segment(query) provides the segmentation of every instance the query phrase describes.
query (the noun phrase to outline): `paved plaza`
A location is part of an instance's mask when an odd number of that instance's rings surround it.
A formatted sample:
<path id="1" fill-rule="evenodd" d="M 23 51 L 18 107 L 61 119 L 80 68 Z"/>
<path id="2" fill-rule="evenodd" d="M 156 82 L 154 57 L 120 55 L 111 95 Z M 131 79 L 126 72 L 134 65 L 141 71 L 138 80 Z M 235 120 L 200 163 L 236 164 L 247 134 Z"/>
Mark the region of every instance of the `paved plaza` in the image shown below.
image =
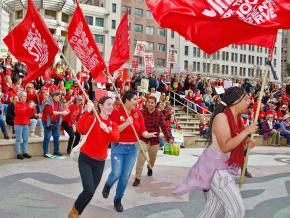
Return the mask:
<path id="1" fill-rule="evenodd" d="M 76 198 L 82 189 L 77 164 L 69 158 L 61 159 L 44 159 L 40 157 L 35 157 L 30 160 L 14 160 L 0 161 L 0 218 L 62 218 L 66 217 Z M 102 188 L 110 170 L 110 160 L 106 161 L 106 166 L 102 180 L 91 203 L 86 209 L 81 217 L 88 218 L 115 218 L 119 217 L 138 218 L 179 218 L 183 217 L 190 218 L 196 218 L 205 202 L 202 191 L 197 190 L 181 197 L 172 194 L 173 189 L 183 178 L 201 153 L 202 149 L 197 148 L 193 149 L 183 149 L 179 157 L 163 155 L 160 150 L 153 177 L 147 177 L 144 169 L 140 187 L 132 187 L 134 176 L 132 175 L 126 192 L 122 201 L 125 209 L 123 213 L 114 212 L 113 204 L 114 186 L 108 199 L 103 199 L 101 195 Z M 290 218 L 290 148 L 257 147 L 253 150 L 249 159 L 249 170 L 255 177 L 251 179 L 247 179 L 241 192 L 246 206 L 246 218 Z"/>

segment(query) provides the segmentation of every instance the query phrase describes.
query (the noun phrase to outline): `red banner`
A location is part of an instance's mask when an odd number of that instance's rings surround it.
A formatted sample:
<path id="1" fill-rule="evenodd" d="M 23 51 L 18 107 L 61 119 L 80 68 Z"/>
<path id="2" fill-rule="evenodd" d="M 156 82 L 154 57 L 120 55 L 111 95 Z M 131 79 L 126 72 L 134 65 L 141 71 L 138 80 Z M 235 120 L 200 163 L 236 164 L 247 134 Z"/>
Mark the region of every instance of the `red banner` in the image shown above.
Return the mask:
<path id="1" fill-rule="evenodd" d="M 102 73 L 106 66 L 101 54 L 91 33 L 80 7 L 78 3 L 71 21 L 68 27 L 68 41 L 73 50 L 76 55 L 81 61 L 84 66 L 89 70 L 93 78 L 97 78 L 98 74 Z"/>
<path id="2" fill-rule="evenodd" d="M 13 29 L 3 40 L 9 49 L 12 54 L 19 60 L 23 62 L 27 65 L 27 74 L 23 81 L 25 84 L 43 75 L 48 67 L 53 63 L 55 56 L 59 50 L 59 49 L 52 36 L 38 12 L 38 11 L 32 1 L 33 0 L 28 0 L 28 4 L 27 11 L 26 15 L 22 22 Z"/>
<path id="3" fill-rule="evenodd" d="M 285 28 L 290 28 L 290 4 L 289 0 L 203 0 L 188 0 L 178 1 L 156 0 L 146 0 L 148 6 L 151 10 L 154 17 L 161 27 L 165 28 L 169 28 L 177 32 L 197 45 L 206 52 L 210 54 L 222 48 L 231 44 L 252 44 L 269 48 L 273 47 L 273 43 L 278 29 Z"/>
<path id="4" fill-rule="evenodd" d="M 127 12 L 122 19 L 117 30 L 115 39 L 110 58 L 109 65 L 109 72 L 112 73 L 119 69 L 125 62 L 129 60 L 130 56 L 129 37 L 129 29 L 128 12 Z"/>

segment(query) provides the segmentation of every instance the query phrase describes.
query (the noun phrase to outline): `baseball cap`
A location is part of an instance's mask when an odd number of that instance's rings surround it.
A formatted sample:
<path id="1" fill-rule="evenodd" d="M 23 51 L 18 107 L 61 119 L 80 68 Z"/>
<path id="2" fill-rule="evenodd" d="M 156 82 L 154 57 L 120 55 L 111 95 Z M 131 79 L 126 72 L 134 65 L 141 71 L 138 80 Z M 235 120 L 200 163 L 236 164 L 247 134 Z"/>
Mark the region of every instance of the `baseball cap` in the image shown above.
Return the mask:
<path id="1" fill-rule="evenodd" d="M 83 97 L 79 95 L 80 96 L 77 96 L 76 100 L 82 101 L 83 99 Z"/>

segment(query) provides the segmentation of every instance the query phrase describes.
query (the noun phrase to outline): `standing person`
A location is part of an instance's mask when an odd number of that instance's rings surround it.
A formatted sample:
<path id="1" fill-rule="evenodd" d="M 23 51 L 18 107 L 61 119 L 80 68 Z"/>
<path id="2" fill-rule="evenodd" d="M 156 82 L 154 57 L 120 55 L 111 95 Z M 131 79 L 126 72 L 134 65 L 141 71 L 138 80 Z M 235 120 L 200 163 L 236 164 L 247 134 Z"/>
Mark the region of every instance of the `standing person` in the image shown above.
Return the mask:
<path id="1" fill-rule="evenodd" d="M 290 146 L 290 116 L 287 114 L 283 116 L 283 121 L 281 122 L 280 129 L 280 135 L 284 137 L 286 137 L 287 141 L 287 146 Z"/>
<path id="2" fill-rule="evenodd" d="M 62 105 L 60 101 L 61 97 L 61 92 L 59 91 L 55 91 L 52 93 L 52 97 L 48 96 L 46 100 L 43 101 L 42 108 L 43 108 L 42 121 L 44 129 L 43 153 L 43 157 L 49 158 L 48 151 L 49 144 L 51 136 L 53 136 L 54 149 L 54 153 L 53 154 L 57 156 L 62 156 L 62 155 L 59 151 L 59 147 L 60 125 L 62 117 L 62 116 L 66 116 L 69 112 L 62 110 Z"/>
<path id="3" fill-rule="evenodd" d="M 67 150 L 67 154 L 70 154 L 72 148 L 78 145 L 81 135 L 76 130 L 76 124 L 78 121 L 82 112 L 82 106 L 83 100 L 82 96 L 78 96 L 76 99 L 76 102 L 72 104 L 68 107 L 68 110 L 69 114 L 63 117 L 62 126 L 64 130 L 68 133 L 69 137 Z M 65 99 L 64 99 L 63 103 L 67 103 Z"/>
<path id="4" fill-rule="evenodd" d="M 27 96 L 26 92 L 22 91 L 21 90 L 18 94 L 19 100 L 18 102 L 15 102 L 15 111 L 14 126 L 16 137 L 16 141 L 15 145 L 17 157 L 17 159 L 23 160 L 21 159 L 26 158 L 31 158 L 31 157 L 28 153 L 28 143 L 29 133 L 30 117 L 31 117 L 36 114 L 35 103 L 33 102 L 32 101 L 29 105 L 26 101 Z M 21 141 L 23 141 L 23 156 L 21 151 L 20 146 Z"/>
<path id="5" fill-rule="evenodd" d="M 228 218 L 241 218 L 245 216 L 245 210 L 242 198 L 240 194 L 239 189 L 235 183 L 232 173 L 237 175 L 239 168 L 243 167 L 244 159 L 244 149 L 255 145 L 255 142 L 250 140 L 249 135 L 257 132 L 257 125 L 253 124 L 245 128 L 241 116 L 247 109 L 249 101 L 249 97 L 246 93 L 243 88 L 235 87 L 230 87 L 224 94 L 220 102 L 217 106 L 210 121 L 209 139 L 210 145 L 203 153 L 198 160 L 193 166 L 182 184 L 178 185 L 175 191 L 176 194 L 185 194 L 195 188 L 203 189 L 206 194 L 206 202 L 205 206 L 199 215 L 198 218 L 216 217 L 222 213 L 225 213 L 223 217 Z"/>
<path id="6" fill-rule="evenodd" d="M 6 116 L 6 124 L 12 127 L 12 138 L 15 138 L 14 120 L 15 116 L 15 102 L 19 101 L 18 96 L 15 96 L 11 98 L 11 103 L 8 104 Z"/>
<path id="7" fill-rule="evenodd" d="M 124 103 L 125 108 L 129 115 L 128 118 L 123 107 L 119 107 L 114 109 L 111 116 L 111 120 L 119 125 L 120 138 L 118 141 L 114 141 L 111 146 L 111 171 L 106 182 L 102 192 L 104 198 L 108 197 L 111 187 L 118 181 L 116 192 L 114 199 L 114 205 L 115 209 L 119 212 L 123 212 L 123 207 L 121 201 L 127 186 L 129 178 L 137 157 L 138 147 L 138 142 L 131 125 L 132 123 L 138 135 L 145 138 L 149 138 L 156 137 L 156 133 L 148 133 L 145 128 L 143 116 L 141 112 L 136 108 L 137 104 L 137 95 L 133 91 L 129 91 L 123 94 L 122 100 Z"/>
<path id="8" fill-rule="evenodd" d="M 148 96 L 146 104 L 146 109 L 142 110 L 142 112 L 144 119 L 146 129 L 150 133 L 157 132 L 156 137 L 148 139 L 142 137 L 140 141 L 140 145 L 143 148 L 144 152 L 148 152 L 149 156 L 149 161 L 152 169 L 156 160 L 158 150 L 160 146 L 159 133 L 160 135 L 160 127 L 164 135 L 168 142 L 171 144 L 174 142 L 170 132 L 167 127 L 163 114 L 157 110 L 156 105 L 157 99 L 153 96 Z M 139 150 L 137 162 L 136 169 L 135 181 L 133 182 L 133 186 L 139 186 L 141 178 L 143 168 L 145 161 L 145 157 L 141 151 Z M 147 175 L 152 177 L 153 171 L 147 166 L 148 170 Z"/>
<path id="9" fill-rule="evenodd" d="M 79 169 L 82 181 L 83 190 L 78 197 L 74 204 L 74 206 L 69 214 L 68 218 L 76 218 L 80 215 L 91 200 L 100 181 L 102 176 L 107 156 L 108 146 L 112 141 L 118 141 L 119 137 L 119 132 L 117 124 L 111 121 L 109 117 L 113 110 L 113 99 L 107 96 L 104 96 L 99 100 L 98 105 L 98 110 L 101 123 L 97 122 L 94 123 L 94 117 L 95 115 L 91 112 L 95 104 L 90 101 L 87 105 L 87 110 L 81 118 L 77 124 L 77 129 L 80 133 L 85 135 L 89 130 L 93 124 L 94 125 L 91 130 L 80 150 L 80 154 L 78 162 Z"/>

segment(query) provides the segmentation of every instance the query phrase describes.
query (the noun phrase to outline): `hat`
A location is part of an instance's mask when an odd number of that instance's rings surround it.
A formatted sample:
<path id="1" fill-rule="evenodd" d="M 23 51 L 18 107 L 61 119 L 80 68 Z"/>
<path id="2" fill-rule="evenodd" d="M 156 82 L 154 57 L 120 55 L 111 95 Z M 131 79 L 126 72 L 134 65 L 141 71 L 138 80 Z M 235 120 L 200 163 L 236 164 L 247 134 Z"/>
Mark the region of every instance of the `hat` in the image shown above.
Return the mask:
<path id="1" fill-rule="evenodd" d="M 83 99 L 83 97 L 79 95 L 80 96 L 77 96 L 76 100 L 82 101 Z"/>
<path id="2" fill-rule="evenodd" d="M 288 114 L 286 114 L 283 116 L 283 120 L 285 120 L 290 117 Z"/>
<path id="3" fill-rule="evenodd" d="M 58 96 L 62 94 L 61 91 L 57 90 L 54 91 L 50 94 L 53 96 Z"/>
<path id="4" fill-rule="evenodd" d="M 26 97 L 27 95 L 27 93 L 23 91 L 19 91 L 21 92 L 18 92 L 18 97 Z"/>

